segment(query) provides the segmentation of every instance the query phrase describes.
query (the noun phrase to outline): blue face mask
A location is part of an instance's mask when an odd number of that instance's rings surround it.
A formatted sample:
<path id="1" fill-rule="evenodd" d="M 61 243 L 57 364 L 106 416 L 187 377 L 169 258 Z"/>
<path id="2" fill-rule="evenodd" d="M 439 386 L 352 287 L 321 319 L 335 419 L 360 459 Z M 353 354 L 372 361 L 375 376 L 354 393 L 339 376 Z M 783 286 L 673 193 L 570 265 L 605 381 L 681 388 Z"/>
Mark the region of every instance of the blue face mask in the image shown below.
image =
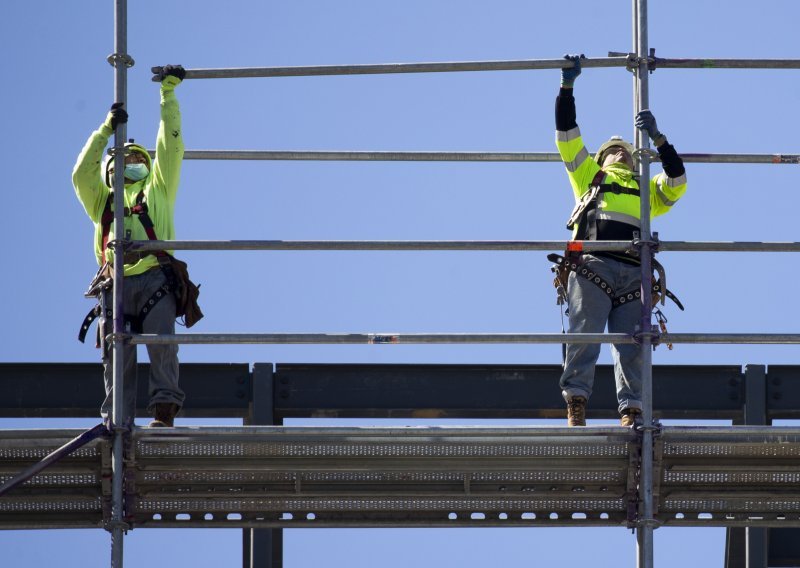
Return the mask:
<path id="1" fill-rule="evenodd" d="M 124 173 L 125 178 L 134 181 L 139 181 L 147 177 L 149 171 L 146 165 L 142 163 L 136 163 L 134 164 L 129 164 L 125 166 Z"/>

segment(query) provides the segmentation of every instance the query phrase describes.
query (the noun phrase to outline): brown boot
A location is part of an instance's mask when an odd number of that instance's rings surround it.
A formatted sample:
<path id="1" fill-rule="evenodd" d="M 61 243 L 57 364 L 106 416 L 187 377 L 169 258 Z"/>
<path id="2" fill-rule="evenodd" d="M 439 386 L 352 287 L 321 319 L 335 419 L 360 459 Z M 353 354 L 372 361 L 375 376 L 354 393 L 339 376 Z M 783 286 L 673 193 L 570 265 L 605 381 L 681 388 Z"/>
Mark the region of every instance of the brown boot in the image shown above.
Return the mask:
<path id="1" fill-rule="evenodd" d="M 582 396 L 572 396 L 567 404 L 567 410 L 568 426 L 572 427 L 577 426 L 586 426 L 585 412 L 586 410 L 587 399 Z"/>
<path id="2" fill-rule="evenodd" d="M 149 427 L 174 427 L 174 419 L 177 414 L 179 409 L 177 404 L 173 403 L 156 403 L 153 410 L 155 419 L 149 424 Z"/>
<path id="3" fill-rule="evenodd" d="M 621 411 L 621 417 L 620 422 L 621 426 L 626 427 L 631 427 L 642 423 L 642 410 L 635 408 L 627 408 Z"/>

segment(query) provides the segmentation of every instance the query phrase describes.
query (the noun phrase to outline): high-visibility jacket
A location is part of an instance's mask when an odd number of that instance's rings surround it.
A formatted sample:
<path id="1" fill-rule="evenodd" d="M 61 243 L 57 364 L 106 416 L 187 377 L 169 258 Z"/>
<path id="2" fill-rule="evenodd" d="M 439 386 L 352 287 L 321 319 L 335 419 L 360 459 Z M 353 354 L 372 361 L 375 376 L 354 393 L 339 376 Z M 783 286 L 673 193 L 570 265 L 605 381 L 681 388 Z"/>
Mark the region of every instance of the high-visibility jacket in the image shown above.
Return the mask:
<path id="1" fill-rule="evenodd" d="M 127 210 L 136 205 L 136 197 L 142 190 L 156 234 L 160 240 L 175 240 L 174 206 L 178 190 L 184 147 L 181 131 L 181 119 L 179 107 L 174 91 L 180 80 L 170 75 L 161 82 L 160 107 L 161 119 L 156 144 L 156 162 L 150 163 L 148 158 L 149 175 L 143 180 L 124 185 L 124 204 Z M 90 137 L 80 153 L 74 168 L 72 179 L 78 198 L 95 226 L 94 241 L 94 251 L 99 265 L 104 263 L 102 215 L 112 189 L 105 184 L 105 172 L 101 171 L 104 151 L 113 132 L 108 118 Z M 126 215 L 124 219 L 125 238 L 131 240 L 149 240 L 144 228 L 136 216 Z M 145 255 L 135 262 L 124 266 L 124 276 L 130 276 L 140 274 L 159 265 L 155 255 Z M 113 263 L 113 250 L 108 250 L 106 256 Z M 108 239 L 114 240 L 113 224 Z"/>
<path id="2" fill-rule="evenodd" d="M 556 145 L 566 168 L 576 201 L 580 200 L 589 190 L 593 180 L 601 168 L 588 152 L 583 142 L 576 120 L 575 102 L 571 89 L 561 88 L 556 101 Z M 597 224 L 597 240 L 631 240 L 634 232 L 640 229 L 640 198 L 637 192 L 605 192 L 598 197 L 596 216 Z M 686 176 L 683 162 L 672 145 L 665 141 L 657 150 L 662 162 L 663 172 L 654 175 L 650 181 L 650 202 L 651 218 L 667 213 L 686 190 Z M 605 175 L 601 183 L 610 184 L 615 183 L 624 188 L 639 188 L 632 171 L 622 164 L 616 163 L 604 168 Z M 577 226 L 572 237 L 576 238 Z M 620 256 L 616 254 L 608 254 L 604 256 Z"/>

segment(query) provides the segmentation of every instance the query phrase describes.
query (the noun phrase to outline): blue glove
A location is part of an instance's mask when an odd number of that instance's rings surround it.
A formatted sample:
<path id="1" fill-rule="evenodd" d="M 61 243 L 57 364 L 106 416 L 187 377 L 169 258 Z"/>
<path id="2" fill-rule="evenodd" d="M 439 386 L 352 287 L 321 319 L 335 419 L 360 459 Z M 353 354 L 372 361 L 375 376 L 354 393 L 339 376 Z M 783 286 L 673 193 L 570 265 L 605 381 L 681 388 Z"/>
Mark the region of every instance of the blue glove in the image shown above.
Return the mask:
<path id="1" fill-rule="evenodd" d="M 573 86 L 575 80 L 581 73 L 581 67 L 580 60 L 585 58 L 584 54 L 577 55 L 574 54 L 570 55 L 564 55 L 564 59 L 575 63 L 573 67 L 561 68 L 561 86 L 569 88 Z"/>
<path id="2" fill-rule="evenodd" d="M 658 130 L 656 120 L 652 113 L 649 109 L 644 109 L 637 114 L 635 120 L 635 126 L 638 128 L 646 131 L 649 137 L 657 147 L 664 143 L 665 139 L 664 135 Z"/>

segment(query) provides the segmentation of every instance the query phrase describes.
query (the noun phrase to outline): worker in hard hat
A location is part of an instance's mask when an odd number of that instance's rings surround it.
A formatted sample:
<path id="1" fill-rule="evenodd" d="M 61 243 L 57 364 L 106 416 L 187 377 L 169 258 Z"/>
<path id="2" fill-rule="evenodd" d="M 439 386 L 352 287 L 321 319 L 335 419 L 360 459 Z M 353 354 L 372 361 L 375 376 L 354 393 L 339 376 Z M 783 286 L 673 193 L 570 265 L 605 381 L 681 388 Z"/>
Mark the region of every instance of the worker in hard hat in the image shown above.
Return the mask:
<path id="1" fill-rule="evenodd" d="M 128 115 L 122 103 L 114 103 L 104 122 L 91 135 L 80 153 L 73 171 L 73 182 L 78 198 L 94 225 L 94 253 L 101 268 L 96 279 L 95 293 L 104 300 L 104 308 L 90 312 L 81 329 L 81 341 L 94 317 L 100 316 L 99 342 L 103 347 L 104 376 L 106 397 L 101 406 L 101 416 L 108 423 L 113 401 L 113 349 L 103 339 L 113 331 L 111 323 L 112 292 L 110 285 L 115 252 L 107 244 L 115 239 L 148 240 L 147 219 L 159 240 L 175 240 L 173 211 L 177 193 L 184 150 L 179 106 L 174 90 L 185 77 L 185 70 L 178 64 L 159 68 L 161 120 L 157 137 L 155 162 L 144 147 L 131 141 L 125 145 L 124 192 L 124 235 L 114 234 L 113 215 L 114 159 L 110 156 L 102 158 L 108 142 L 118 125 L 128 122 Z M 154 252 L 131 252 L 124 255 L 123 306 L 126 328 L 136 333 L 157 334 L 174 334 L 176 313 L 175 282 Z M 185 397 L 178 383 L 178 345 L 148 345 L 147 349 L 150 361 L 149 396 L 148 409 L 155 418 L 150 426 L 172 426 Z M 135 415 L 137 382 L 136 377 L 136 346 L 125 344 L 123 404 L 130 425 Z"/>
<path id="2" fill-rule="evenodd" d="M 586 149 L 577 124 L 573 85 L 581 70 L 581 56 L 567 55 L 566 59 L 574 64 L 562 69 L 560 90 L 556 102 L 556 145 L 566 167 L 577 205 L 567 224 L 572 231 L 572 240 L 603 240 L 632 241 L 640 226 L 640 208 L 639 185 L 634 169 L 634 147 L 617 136 L 602 144 L 593 158 Z M 610 333 L 633 334 L 641 318 L 641 266 L 635 250 L 623 252 L 568 253 L 569 271 L 567 282 L 567 297 L 570 333 L 602 333 L 607 325 Z M 682 159 L 658 128 L 653 113 L 643 110 L 635 116 L 636 127 L 646 131 L 658 152 L 664 170 L 650 180 L 651 218 L 668 212 L 686 191 L 686 176 Z M 560 384 L 567 408 L 569 426 L 585 426 L 586 405 L 592 393 L 595 367 L 600 350 L 600 344 L 568 344 Z M 641 348 L 633 344 L 616 344 L 612 346 L 619 412 L 622 426 L 633 426 L 642 413 Z"/>

